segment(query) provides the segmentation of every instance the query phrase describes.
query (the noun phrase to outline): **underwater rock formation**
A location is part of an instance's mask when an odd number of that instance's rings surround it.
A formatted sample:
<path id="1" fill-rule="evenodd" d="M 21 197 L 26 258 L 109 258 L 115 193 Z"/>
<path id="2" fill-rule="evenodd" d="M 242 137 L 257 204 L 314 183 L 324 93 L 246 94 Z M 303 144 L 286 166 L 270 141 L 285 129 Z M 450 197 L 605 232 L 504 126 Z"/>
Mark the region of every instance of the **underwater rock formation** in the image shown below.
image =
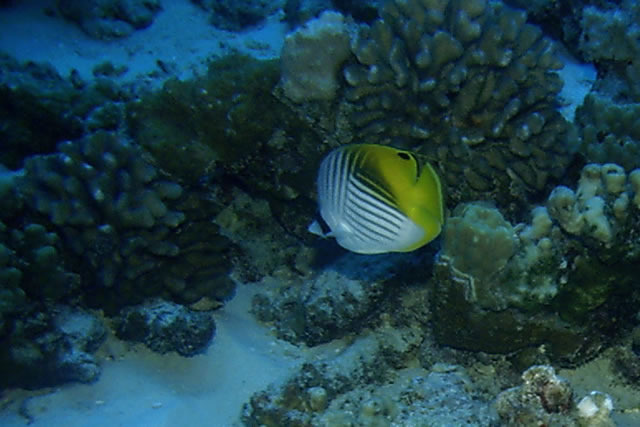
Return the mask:
<path id="1" fill-rule="evenodd" d="M 345 425 L 370 426 L 389 424 L 402 426 L 438 425 L 443 426 L 459 424 L 462 420 L 469 425 L 488 426 L 496 424 L 497 417 L 490 407 L 470 394 L 471 382 L 462 368 L 450 366 L 446 370 L 429 372 L 421 368 L 398 370 L 393 381 L 380 385 L 362 386 L 341 395 L 333 400 L 317 422 L 322 426 Z"/>
<path id="2" fill-rule="evenodd" d="M 76 23 L 89 35 L 98 39 L 109 39 L 125 37 L 129 35 L 134 31 L 149 26 L 153 21 L 155 15 L 161 8 L 160 0 L 89 0 L 80 2 L 72 0 L 56 0 L 57 10 L 66 18 Z"/>
<path id="3" fill-rule="evenodd" d="M 92 353 L 94 353 L 106 337 L 106 329 L 101 320 L 88 312 L 61 306 L 44 311 L 30 309 L 21 311 L 21 317 L 14 319 L 11 332 L 2 334 L 0 356 L 1 366 L 0 387 L 15 387 L 38 388 L 76 381 L 86 383 L 98 380 L 101 370 Z"/>
<path id="4" fill-rule="evenodd" d="M 630 334 L 630 338 L 621 344 L 612 349 L 612 370 L 618 375 L 627 383 L 633 385 L 640 385 L 640 326 L 636 326 Z"/>
<path id="5" fill-rule="evenodd" d="M 453 202 L 483 199 L 495 200 L 501 207 L 527 203 L 527 194 L 544 190 L 552 179 L 561 176 L 577 148 L 569 135 L 570 126 L 557 110 L 562 83 L 555 71 L 563 66 L 555 56 L 553 45 L 536 26 L 526 23 L 526 14 L 494 1 L 452 1 L 387 1 L 381 6 L 381 18 L 368 27 L 363 27 L 351 46 L 356 59 L 344 68 L 344 77 L 347 83 L 345 97 L 354 107 L 350 118 L 357 140 L 395 145 L 425 153 L 441 167 L 449 198 Z"/>
<path id="6" fill-rule="evenodd" d="M 494 404 L 502 422 L 507 426 L 522 426 L 552 424 L 559 423 L 565 425 L 571 425 L 568 413 L 573 407 L 573 392 L 568 382 L 555 374 L 555 370 L 549 366 L 533 366 L 525 371 L 522 375 L 523 385 L 506 390 L 499 394 Z"/>
<path id="7" fill-rule="evenodd" d="M 579 9 L 578 42 L 579 54 L 588 61 L 593 62 L 599 73 L 591 94 L 586 98 L 584 103 L 576 112 L 576 123 L 583 140 L 580 152 L 588 162 L 612 162 L 623 166 L 627 172 L 634 168 L 640 167 L 640 123 L 638 116 L 640 96 L 640 6 L 636 1 L 624 0 L 619 2 L 603 1 Z"/>
<path id="8" fill-rule="evenodd" d="M 249 268 L 257 272 L 265 272 L 265 265 L 286 265 L 301 247 L 301 241 L 312 240 L 306 229 L 316 207 L 311 195 L 322 148 L 321 140 L 311 129 L 273 96 L 272 92 L 280 77 L 278 61 L 258 60 L 240 55 L 231 55 L 211 62 L 207 74 L 187 81 L 169 80 L 160 91 L 145 94 L 127 106 L 129 134 L 152 155 L 156 165 L 182 184 L 207 187 L 219 203 L 226 205 L 217 222 L 226 230 L 236 230 L 226 234 L 251 257 L 245 264 L 264 264 Z M 263 251 L 263 243 L 269 243 L 272 247 Z"/>
<path id="9" fill-rule="evenodd" d="M 611 397 L 601 392 L 593 391 L 578 402 L 574 401 L 573 391 L 568 381 L 557 375 L 551 366 L 539 365 L 528 368 L 522 375 L 522 385 L 505 390 L 498 395 L 493 404 L 499 415 L 502 426 L 521 426 L 558 425 L 582 427 L 611 427 L 615 425 L 610 416 L 613 409 L 613 403 Z"/>
<path id="10" fill-rule="evenodd" d="M 331 9 L 332 0 L 286 0 L 283 7 L 284 19 L 290 27 L 292 29 L 293 29 L 318 16 L 324 11 Z"/>
<path id="11" fill-rule="evenodd" d="M 95 80 L 86 83 L 74 72 L 67 78 L 62 78 L 51 65 L 31 62 L 21 63 L 0 52 L 0 134 L 3 141 L 1 164 L 12 170 L 21 168 L 24 160 L 28 155 L 53 153 L 60 141 L 77 139 L 87 132 L 94 132 L 101 129 L 113 131 L 120 128 L 124 120 L 124 104 L 129 96 L 129 90 L 121 87 L 112 80 L 109 71 L 114 66 L 107 62 L 94 67 Z"/>
<path id="12" fill-rule="evenodd" d="M 546 207 L 533 208 L 531 223 L 512 226 L 502 218 L 495 208 L 474 204 L 458 208 L 450 219 L 444 232 L 443 250 L 439 253 L 435 268 L 434 316 L 436 336 L 443 344 L 474 350 L 507 353 L 543 345 L 546 357 L 558 363 L 573 364 L 589 358 L 611 339 L 634 314 L 633 277 L 638 274 L 637 265 L 640 253 L 637 237 L 640 232 L 640 170 L 627 175 L 620 166 L 612 164 L 591 164 L 584 167 L 576 191 L 560 185 L 549 196 Z M 615 309 L 616 315 L 612 317 L 605 313 Z"/>
<path id="13" fill-rule="evenodd" d="M 402 270 L 426 260 L 424 256 L 420 257 L 403 255 L 385 255 L 383 259 L 365 257 L 351 253 L 347 253 L 333 264 L 309 278 L 303 278 L 288 284 L 282 284 L 256 295 L 252 303 L 252 310 L 258 320 L 274 324 L 279 337 L 295 343 L 302 342 L 311 346 L 327 342 L 361 330 L 382 307 L 381 302 L 382 298 L 389 299 L 394 291 L 389 280 L 399 281 Z"/>
<path id="14" fill-rule="evenodd" d="M 2 206 L 0 212 L 0 388 L 13 387 L 36 388 L 56 385 L 70 381 L 91 382 L 98 378 L 101 369 L 92 355 L 105 337 L 106 329 L 97 317 L 82 309 L 72 307 L 80 297 L 81 279 L 79 275 L 71 271 L 64 246 L 58 234 L 30 217 L 17 190 L 20 173 L 5 173 L 0 176 L 0 198 Z"/>
<path id="15" fill-rule="evenodd" d="M 392 386 L 379 396 L 372 397 L 370 392 L 384 383 L 392 382 L 395 376 L 390 368 L 411 355 L 421 340 L 419 332 L 407 328 L 403 330 L 380 330 L 360 335 L 344 351 L 336 352 L 330 357 L 304 364 L 297 372 L 280 382 L 272 384 L 263 391 L 254 394 L 243 410 L 242 419 L 246 426 L 267 425 L 271 426 L 292 425 L 298 426 L 329 425 L 320 421 L 324 415 L 336 421 L 341 420 L 355 422 L 359 415 L 348 411 L 347 395 L 344 399 L 336 400 L 335 406 L 331 406 L 334 399 L 353 390 L 358 397 L 367 395 L 372 398 L 370 402 L 354 402 L 358 410 L 364 413 L 364 420 L 372 420 L 392 413 L 399 417 L 401 409 L 411 405 L 393 399 L 399 391 L 398 386 Z M 434 385 L 440 385 L 436 379 L 424 386 L 417 385 L 414 397 Z M 465 402 L 461 402 L 455 409 L 467 410 Z M 384 400 L 390 407 L 386 408 L 378 403 Z M 444 382 L 451 381 L 451 386 L 456 381 L 448 377 Z"/>
<path id="16" fill-rule="evenodd" d="M 11 169 L 20 168 L 24 157 L 32 154 L 53 152 L 59 140 L 78 138 L 82 133 L 83 127 L 81 122 L 70 108 L 79 94 L 76 88 L 68 81 L 62 78 L 50 65 L 23 64 L 0 52 L 0 137 L 3 141 L 1 164 Z"/>
<path id="17" fill-rule="evenodd" d="M 204 352 L 212 340 L 215 333 L 215 322 L 209 313 L 193 311 L 181 305 L 160 300 L 154 300 L 138 306 L 128 307 L 123 309 L 116 320 L 116 334 L 121 339 L 143 343 L 152 350 L 161 354 L 174 351 L 183 356 L 189 357 Z"/>
<path id="18" fill-rule="evenodd" d="M 219 28 L 232 31 L 239 31 L 260 23 L 268 16 L 273 13 L 282 6 L 283 1 L 255 0 L 192 0 L 192 2 L 207 10 L 211 11 L 211 21 L 213 25 Z"/>

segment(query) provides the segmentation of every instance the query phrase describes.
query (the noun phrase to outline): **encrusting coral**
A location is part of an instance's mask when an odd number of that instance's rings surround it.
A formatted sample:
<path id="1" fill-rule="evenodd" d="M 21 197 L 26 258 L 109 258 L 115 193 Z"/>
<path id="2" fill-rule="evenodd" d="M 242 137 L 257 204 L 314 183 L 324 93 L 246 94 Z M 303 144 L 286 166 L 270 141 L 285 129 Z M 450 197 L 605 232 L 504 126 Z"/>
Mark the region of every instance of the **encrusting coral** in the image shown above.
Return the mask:
<path id="1" fill-rule="evenodd" d="M 436 261 L 434 305 L 436 336 L 446 344 L 464 348 L 494 352 L 510 352 L 537 345 L 545 345 L 546 356 L 561 363 L 578 363 L 591 355 L 613 336 L 611 328 L 621 331 L 621 325 L 633 315 L 633 283 L 640 254 L 637 237 L 640 232 L 640 205 L 638 195 L 640 187 L 640 169 L 626 174 L 623 168 L 614 164 L 589 164 L 584 167 L 576 190 L 561 185 L 552 191 L 545 206 L 535 207 L 531 213 L 531 222 L 510 226 L 493 207 L 471 204 L 457 209 L 446 225 L 443 248 Z M 612 323 L 605 320 L 607 311 L 615 307 L 617 313 Z M 476 250 L 489 247 L 480 256 L 476 256 Z"/>
<path id="2" fill-rule="evenodd" d="M 285 39 L 281 57 L 282 74 L 281 79 L 285 95 L 296 102 L 315 100 L 329 100 L 333 99 L 339 87 L 337 75 L 340 67 L 350 54 L 349 45 L 350 41 L 346 26 L 342 15 L 336 12 L 326 11 L 318 18 L 310 21 L 304 26 L 289 34 Z"/>

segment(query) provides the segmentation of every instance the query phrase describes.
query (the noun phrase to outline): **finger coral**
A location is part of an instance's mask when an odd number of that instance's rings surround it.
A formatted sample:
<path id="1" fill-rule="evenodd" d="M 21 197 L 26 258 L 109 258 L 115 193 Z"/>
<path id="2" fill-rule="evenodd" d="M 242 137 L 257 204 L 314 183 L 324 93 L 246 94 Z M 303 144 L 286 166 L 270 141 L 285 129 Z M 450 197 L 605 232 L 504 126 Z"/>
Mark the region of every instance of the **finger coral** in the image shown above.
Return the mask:
<path id="1" fill-rule="evenodd" d="M 409 1 L 386 1 L 381 8 L 381 17 L 370 26 L 363 26 L 352 46 L 356 58 L 343 69 L 347 84 L 346 97 L 355 107 L 351 118 L 358 139 L 418 149 L 439 161 L 444 170 L 444 178 L 450 187 L 449 197 L 455 201 L 491 198 L 504 205 L 516 195 L 544 189 L 551 178 L 562 174 L 575 149 L 568 136 L 569 125 L 556 109 L 562 83 L 555 71 L 563 66 L 555 56 L 552 42 L 543 36 L 539 28 L 526 22 L 526 14 L 497 2 L 480 0 L 468 1 L 447 0 Z"/>

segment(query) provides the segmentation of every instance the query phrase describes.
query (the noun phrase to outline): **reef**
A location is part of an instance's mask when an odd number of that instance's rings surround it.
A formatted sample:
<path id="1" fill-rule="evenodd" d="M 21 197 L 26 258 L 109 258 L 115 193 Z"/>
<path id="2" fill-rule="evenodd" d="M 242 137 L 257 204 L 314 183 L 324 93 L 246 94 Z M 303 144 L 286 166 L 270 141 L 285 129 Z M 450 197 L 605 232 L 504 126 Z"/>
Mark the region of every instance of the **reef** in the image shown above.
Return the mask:
<path id="1" fill-rule="evenodd" d="M 440 167 L 450 203 L 490 198 L 503 207 L 526 204 L 531 195 L 549 188 L 549 184 L 561 176 L 577 147 L 571 136 L 571 127 L 557 111 L 562 82 L 555 72 L 563 66 L 555 55 L 553 43 L 543 36 L 540 28 L 526 22 L 526 14 L 497 2 L 472 1 L 397 2 L 389 1 L 382 5 L 380 19 L 361 29 L 353 44 L 355 59 L 345 66 L 343 73 L 347 86 L 344 96 L 354 107 L 350 117 L 356 139 L 404 147 L 426 154 Z"/>
<path id="2" fill-rule="evenodd" d="M 595 92 L 588 95 L 581 106 L 576 110 L 576 121 L 580 126 L 582 137 L 582 153 L 587 161 L 596 162 L 610 162 L 618 164 L 628 171 L 640 167 L 640 102 L 617 102 L 609 95 Z"/>
<path id="3" fill-rule="evenodd" d="M 214 180 L 225 164 L 230 169 L 237 169 L 253 160 L 271 136 L 278 120 L 279 108 L 269 92 L 277 81 L 279 72 L 276 61 L 261 61 L 240 55 L 231 55 L 216 61 L 212 61 L 206 75 L 185 81 L 170 78 L 159 91 L 143 93 L 127 106 L 127 127 L 132 137 L 153 155 L 159 167 L 183 181 L 189 183 L 198 183 L 205 179 Z M 254 100 L 261 100 L 260 105 Z"/>
<path id="4" fill-rule="evenodd" d="M 421 338 L 419 333 L 410 329 L 396 330 L 382 328 L 366 334 L 362 334 L 341 351 L 315 362 L 306 363 L 295 373 L 281 382 L 269 386 L 266 390 L 254 394 L 243 410 L 242 421 L 249 426 L 267 426 L 290 425 L 294 426 L 331 425 L 384 425 L 390 423 L 400 425 L 435 423 L 439 425 L 446 425 L 463 419 L 478 425 L 494 425 L 497 417 L 487 404 L 473 396 L 467 391 L 471 382 L 461 367 L 446 365 L 436 366 L 429 370 L 418 367 L 397 370 L 410 356 Z"/>
<path id="5" fill-rule="evenodd" d="M 449 220 L 444 232 L 443 249 L 438 255 L 435 268 L 435 291 L 433 300 L 436 335 L 442 343 L 466 349 L 507 353 L 543 346 L 545 356 L 555 363 L 574 364 L 588 359 L 608 343 L 632 320 L 637 297 L 633 285 L 640 253 L 635 243 L 640 227 L 640 215 L 637 195 L 639 170 L 627 175 L 620 166 L 613 164 L 588 164 L 583 170 L 576 191 L 560 185 L 552 191 L 545 206 L 532 209 L 531 223 L 512 225 L 493 207 L 479 204 L 469 204 L 458 208 Z M 607 321 L 607 312 L 615 308 L 617 314 L 614 321 Z"/>
<path id="6" fill-rule="evenodd" d="M 494 406 L 500 417 L 501 425 L 510 426 L 556 425 L 573 426 L 591 426 L 606 427 L 616 425 L 611 418 L 613 407 L 612 399 L 604 393 L 593 391 L 578 402 L 574 401 L 572 389 L 568 381 L 557 375 L 551 366 L 532 366 L 522 374 L 522 385 L 504 391 L 499 394 L 494 402 Z"/>
<path id="7" fill-rule="evenodd" d="M 79 2 L 71 0 L 56 0 L 56 8 L 62 16 L 80 26 L 84 32 L 95 38 L 106 40 L 128 36 L 136 30 L 148 27 L 153 21 L 155 14 L 161 10 L 160 0 L 94 0 Z"/>
<path id="8" fill-rule="evenodd" d="M 400 289 L 394 289 L 393 283 L 409 279 L 402 277 L 402 270 L 409 270 L 417 264 L 427 262 L 426 256 L 408 257 L 401 255 L 391 255 L 379 260 L 348 253 L 320 271 L 307 277 L 274 283 L 268 278 L 264 279 L 264 291 L 257 294 L 252 301 L 252 311 L 259 320 L 274 325 L 277 336 L 294 343 L 303 342 L 308 345 L 313 346 L 355 333 L 372 323 L 372 319 L 384 309 L 383 299 L 390 301 L 393 294 Z"/>
<path id="9" fill-rule="evenodd" d="M 309 217 L 313 215 L 315 204 L 311 197 L 315 179 L 315 169 L 321 158 L 323 146 L 320 139 L 307 123 L 297 117 L 271 93 L 280 79 L 279 63 L 272 60 L 263 61 L 240 55 L 232 55 L 210 62 L 207 74 L 187 81 L 169 80 L 160 91 L 143 93 L 127 106 L 127 125 L 130 136 L 151 154 L 157 167 L 185 185 L 207 188 L 219 204 L 225 206 L 216 219 L 227 236 L 251 256 L 241 261 L 258 275 L 274 271 L 269 265 L 290 265 L 302 246 L 300 241 L 307 242 L 311 240 L 306 230 Z"/>
<path id="10" fill-rule="evenodd" d="M 577 35 L 578 54 L 587 61 L 594 63 L 598 71 L 598 78 L 594 85 L 594 89 L 577 112 L 576 121 L 579 126 L 583 141 L 580 151 L 588 162 L 614 162 L 622 166 L 628 171 L 639 166 L 638 155 L 640 148 L 639 123 L 637 117 L 640 99 L 640 87 L 638 83 L 640 74 L 640 44 L 638 37 L 640 33 L 640 8 L 636 2 L 625 0 L 620 2 L 603 1 L 581 8 L 576 31 Z"/>
<path id="11" fill-rule="evenodd" d="M 94 69 L 94 80 L 83 82 L 76 72 L 64 79 L 50 67 L 0 57 L 0 135 L 3 159 L 0 185 L 0 387 L 41 387 L 69 381 L 93 382 L 101 372 L 94 354 L 111 326 L 120 339 L 142 343 L 154 351 L 191 356 L 204 352 L 216 333 L 211 313 L 233 295 L 236 281 L 258 281 L 251 312 L 280 338 L 319 355 L 287 378 L 253 395 L 241 414 L 246 425 L 451 425 L 463 420 L 480 425 L 611 425 L 612 398 L 595 390 L 579 400 L 569 384 L 549 367 L 580 365 L 611 345 L 614 371 L 628 384 L 637 385 L 640 374 L 637 337 L 624 338 L 637 325 L 640 213 L 640 138 L 638 72 L 638 5 L 632 1 L 592 1 L 576 10 L 576 2 L 508 1 L 528 9 L 530 16 L 499 1 L 432 0 L 239 2 L 192 1 L 210 13 L 213 25 L 233 32 L 255 26 L 284 5 L 285 18 L 292 26 L 279 62 L 234 54 L 211 60 L 206 73 L 187 80 L 168 79 L 160 89 L 114 83 L 121 70 L 105 62 Z M 415 253 L 367 257 L 345 253 L 332 242 L 318 242 L 305 231 L 315 211 L 314 180 L 321 159 L 331 148 L 350 142 L 380 143 L 413 150 L 430 161 L 441 175 L 449 213 L 441 239 Z M 160 9 L 157 1 L 94 1 L 81 5 L 58 0 L 58 10 L 97 38 L 121 37 L 150 24 Z M 569 50 L 598 67 L 599 77 L 570 124 L 561 113 L 562 62 L 549 35 L 575 41 Z"/>
<path id="12" fill-rule="evenodd" d="M 233 284 L 227 276 L 230 267 L 226 256 L 231 243 L 218 233 L 215 225 L 206 220 L 206 201 L 197 200 L 194 194 L 183 194 L 183 187 L 169 179 L 163 178 L 138 147 L 113 134 L 99 132 L 78 141 L 60 143 L 58 153 L 29 157 L 25 163 L 25 172 L 18 185 L 27 205 L 47 218 L 60 235 L 69 257 L 75 256 L 75 266 L 83 277 L 83 282 L 93 290 L 87 295 L 88 300 L 108 311 L 129 304 L 141 302 L 144 298 L 161 295 L 185 303 L 193 303 L 204 297 L 222 300 L 233 292 Z M 200 242 L 201 235 L 210 235 L 208 243 Z M 204 261 L 210 257 L 217 262 Z"/>
<path id="13" fill-rule="evenodd" d="M 21 63 L 0 52 L 0 120 L 0 136 L 4 140 L 2 164 L 9 169 L 16 170 L 22 167 L 25 158 L 31 155 L 55 152 L 60 141 L 77 139 L 86 133 L 101 130 L 115 131 L 121 127 L 124 116 L 124 106 L 130 95 L 129 91 L 113 81 L 114 74 L 117 70 L 109 63 L 104 63 L 95 67 L 93 71 L 95 78 L 92 82 L 83 81 L 74 71 L 67 78 L 63 78 L 49 64 Z"/>
<path id="14" fill-rule="evenodd" d="M 239 31 L 258 24 L 262 22 L 267 17 L 279 9 L 282 5 L 282 1 L 254 0 L 193 0 L 191 1 L 206 10 L 211 12 L 210 17 L 212 24 L 217 27 L 225 30 L 234 31 Z"/>

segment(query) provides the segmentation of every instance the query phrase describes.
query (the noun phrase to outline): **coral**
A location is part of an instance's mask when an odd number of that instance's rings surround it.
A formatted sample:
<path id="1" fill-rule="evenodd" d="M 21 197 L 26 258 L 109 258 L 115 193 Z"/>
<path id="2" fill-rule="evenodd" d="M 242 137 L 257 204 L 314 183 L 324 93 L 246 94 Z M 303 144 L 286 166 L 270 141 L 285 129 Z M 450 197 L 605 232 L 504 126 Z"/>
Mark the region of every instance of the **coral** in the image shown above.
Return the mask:
<path id="1" fill-rule="evenodd" d="M 95 0 L 80 2 L 69 0 L 57 0 L 56 4 L 59 12 L 66 18 L 76 23 L 90 36 L 100 39 L 111 39 L 129 36 L 134 30 L 148 27 L 152 23 L 155 15 L 161 8 L 159 0 Z"/>
<path id="2" fill-rule="evenodd" d="M 345 14 L 350 16 L 354 19 L 359 22 L 372 23 L 378 16 L 378 10 L 381 4 L 385 0 L 371 0 L 366 2 L 362 2 L 357 0 L 331 0 L 335 8 Z"/>
<path id="3" fill-rule="evenodd" d="M 640 66 L 638 60 L 640 56 L 640 44 L 639 40 L 640 32 L 640 6 L 634 0 L 624 0 L 619 2 L 600 1 L 593 5 L 578 9 L 580 18 L 577 30 L 579 52 L 589 61 L 595 62 L 599 69 L 599 91 L 614 96 L 615 100 L 623 104 L 630 102 L 640 102 Z M 606 159 L 600 161 L 617 161 L 614 159 Z"/>
<path id="4" fill-rule="evenodd" d="M 28 223 L 20 227 L 8 228 L 4 223 L 0 222 L 0 238 L 3 255 L 2 260 L 3 267 L 2 274 L 6 280 L 2 283 L 7 286 L 6 291 L 15 298 L 21 299 L 26 296 L 32 300 L 54 302 L 59 302 L 69 298 L 79 288 L 79 276 L 64 269 L 65 263 L 59 236 L 41 224 L 35 223 Z M 19 309 L 20 304 L 14 306 L 6 300 L 2 302 L 15 309 Z M 43 283 L 43 277 L 48 278 Z"/>
<path id="5" fill-rule="evenodd" d="M 472 204 L 457 208 L 444 230 L 444 248 L 436 259 L 434 305 L 435 329 L 438 340 L 450 346 L 493 352 L 508 352 L 544 345 L 546 357 L 556 362 L 574 364 L 589 357 L 621 330 L 620 324 L 631 321 L 634 314 L 633 278 L 637 273 L 637 261 L 640 255 L 637 237 L 640 230 L 640 212 L 635 202 L 637 171 L 627 175 L 621 166 L 613 164 L 589 164 L 584 167 L 576 190 L 560 185 L 550 193 L 546 206 L 535 207 L 531 213 L 531 222 L 510 226 L 495 209 Z M 486 248 L 479 257 L 469 248 Z M 609 310 L 616 310 L 615 321 L 610 321 Z"/>
<path id="6" fill-rule="evenodd" d="M 596 391 L 592 391 L 590 394 L 582 398 L 576 405 L 578 412 L 578 425 L 582 427 L 613 427 L 617 425 L 610 416 L 613 410 L 613 402 L 610 396 L 604 393 Z"/>
<path id="7" fill-rule="evenodd" d="M 266 275 L 277 273 L 278 270 L 284 270 L 288 267 L 302 271 L 309 270 L 304 264 L 313 248 L 301 246 L 298 240 L 288 233 L 283 233 L 283 226 L 267 201 L 258 197 L 254 197 L 235 187 L 227 196 L 231 199 L 214 218 L 215 223 L 220 227 L 220 233 L 228 238 L 241 250 L 242 254 L 236 261 L 237 271 L 241 276 L 242 281 L 257 281 Z M 295 215 L 297 211 L 293 210 L 288 215 Z M 283 212 L 287 212 L 290 207 L 285 206 Z M 290 224 L 294 221 L 287 220 L 286 224 Z M 296 220 L 301 222 L 301 217 Z"/>
<path id="8" fill-rule="evenodd" d="M 612 349 L 612 355 L 611 360 L 612 370 L 618 374 L 623 380 L 629 384 L 634 385 L 640 384 L 640 327 L 636 327 L 631 333 L 630 342 L 627 342 L 622 345 L 617 346 Z"/>
<path id="9" fill-rule="evenodd" d="M 116 320 L 116 334 L 122 339 L 143 343 L 153 351 L 163 354 L 174 350 L 180 355 L 189 357 L 204 352 L 213 338 L 215 331 L 215 322 L 209 313 L 192 311 L 185 307 L 177 304 L 159 300 L 154 300 L 142 305 L 124 308 Z"/>
<path id="10" fill-rule="evenodd" d="M 343 68 L 347 84 L 346 99 L 354 105 L 351 117 L 357 139 L 400 146 L 425 153 L 440 165 L 449 188 L 448 195 L 453 202 L 486 199 L 494 200 L 500 206 L 528 203 L 527 194 L 545 189 L 552 179 L 561 176 L 577 148 L 568 124 L 557 110 L 562 83 L 555 71 L 563 66 L 555 56 L 551 41 L 543 37 L 540 28 L 526 22 L 526 14 L 493 1 L 452 1 L 386 1 L 381 8 L 381 19 L 362 29 L 352 44 L 356 59 Z"/>
<path id="11" fill-rule="evenodd" d="M 93 354 L 104 338 L 106 331 L 100 320 L 84 310 L 70 307 L 77 304 L 81 291 L 81 277 L 71 270 L 62 240 L 44 221 L 40 223 L 33 218 L 33 213 L 26 209 L 18 190 L 21 174 L 4 172 L 0 178 L 0 197 L 5 205 L 0 211 L 0 366 L 0 388 L 11 387 L 37 388 L 61 384 L 71 381 L 92 382 L 100 375 L 100 368 Z"/>
<path id="12" fill-rule="evenodd" d="M 278 81 L 278 69 L 275 61 L 261 61 L 238 55 L 232 55 L 211 63 L 207 75 L 184 81 L 168 80 L 161 91 L 146 94 L 128 105 L 128 127 L 134 139 L 151 152 L 160 167 L 185 182 L 196 183 L 203 179 L 205 175 L 217 173 L 224 163 L 244 165 L 260 152 L 260 147 L 267 142 L 277 124 L 279 107 L 270 92 Z M 264 157 L 260 157 L 260 162 L 264 165 Z"/>
<path id="13" fill-rule="evenodd" d="M 315 19 L 308 22 L 303 26 L 288 35 L 285 39 L 281 54 L 281 63 L 282 71 L 281 82 L 285 96 L 296 102 L 300 102 L 316 100 L 330 100 L 334 97 L 339 86 L 337 78 L 337 73 L 340 67 L 350 54 L 349 43 L 349 38 L 344 21 L 343 16 L 337 12 L 327 11 Z"/>
<path id="14" fill-rule="evenodd" d="M 70 114 L 70 105 L 74 104 L 79 94 L 72 84 L 59 76 L 51 65 L 21 64 L 5 54 L 0 52 L 0 137 L 3 141 L 2 148 L 2 164 L 11 169 L 18 169 L 22 164 L 23 158 L 31 154 L 52 152 L 60 140 L 79 137 L 82 132 L 82 124 L 74 114 Z"/>
<path id="15" fill-rule="evenodd" d="M 25 162 L 25 172 L 18 185 L 29 207 L 46 216 L 62 239 L 67 259 L 73 260 L 73 269 L 82 273 L 84 286 L 93 290 L 83 295 L 92 304 L 98 304 L 107 311 L 116 310 L 123 305 L 141 302 L 145 297 L 163 295 L 185 303 L 192 303 L 203 297 L 225 299 L 233 290 L 233 284 L 227 276 L 230 266 L 224 253 L 229 249 L 228 240 L 218 234 L 217 228 L 206 215 L 214 215 L 207 201 L 185 193 L 182 186 L 160 176 L 158 170 L 145 159 L 145 155 L 140 148 L 112 134 L 100 132 L 78 141 L 60 143 L 58 153 L 31 157 Z M 202 242 L 202 235 L 209 235 L 208 242 Z M 186 287 L 186 281 L 191 281 L 191 287 Z"/>
<path id="16" fill-rule="evenodd" d="M 607 394 L 597 391 L 592 391 L 577 402 L 573 398 L 573 389 L 567 380 L 557 375 L 551 366 L 541 365 L 529 367 L 522 375 L 522 385 L 508 389 L 500 393 L 495 400 L 494 406 L 498 413 L 502 425 L 509 426 L 527 426 L 556 425 L 582 427 L 610 427 L 616 425 L 610 417 L 613 407 L 612 399 Z"/>
<path id="17" fill-rule="evenodd" d="M 573 392 L 568 382 L 555 374 L 555 370 L 549 366 L 533 366 L 525 371 L 522 375 L 523 385 L 503 391 L 498 396 L 494 404 L 503 425 L 508 426 L 568 425 L 574 425 L 570 412 L 574 404 L 572 398 Z"/>
<path id="18" fill-rule="evenodd" d="M 211 21 L 213 25 L 222 29 L 233 31 L 239 31 L 259 23 L 282 6 L 283 1 L 253 0 L 192 0 L 192 2 L 207 10 L 211 10 Z"/>
<path id="19" fill-rule="evenodd" d="M 530 1 L 522 0 L 509 0 L 505 3 L 511 4 L 516 7 L 526 9 L 530 13 L 539 13 L 543 10 L 553 8 L 556 2 L 553 0 L 534 0 Z"/>
<path id="20" fill-rule="evenodd" d="M 474 281 L 467 290 L 469 300 L 478 302 L 481 306 L 496 308 L 495 296 L 491 287 L 486 285 L 487 281 L 495 280 L 495 275 L 505 267 L 508 261 L 514 254 L 517 243 L 516 235 L 510 223 L 505 220 L 497 209 L 472 203 L 458 206 L 448 221 L 444 231 L 443 248 L 440 256 L 450 260 L 451 267 L 462 273 L 473 277 Z"/>
<path id="21" fill-rule="evenodd" d="M 611 244 L 628 220 L 630 205 L 630 197 L 631 191 L 627 192 L 627 178 L 623 168 L 615 164 L 588 164 L 583 168 L 576 192 L 564 186 L 560 186 L 553 190 L 549 197 L 548 202 L 549 213 L 560 224 L 564 231 L 574 235 L 590 237 L 605 244 Z"/>
<path id="22" fill-rule="evenodd" d="M 586 59 L 591 61 L 598 60 L 609 60 L 622 62 L 631 61 L 637 58 L 640 53 L 640 24 L 638 24 L 640 16 L 640 7 L 635 1 L 623 0 L 620 9 L 603 9 L 593 6 L 584 7 L 582 11 L 581 34 L 579 47 Z"/>
<path id="23" fill-rule="evenodd" d="M 124 120 L 124 102 L 129 98 L 129 90 L 118 86 L 110 77 L 98 76 L 89 83 L 82 81 L 74 72 L 67 78 L 61 77 L 51 65 L 31 62 L 20 63 L 8 56 L 0 53 L 0 136 L 4 142 L 0 150 L 2 154 L 2 164 L 12 170 L 22 167 L 24 159 L 30 155 L 54 152 L 59 141 L 76 139 L 88 131 L 93 132 L 100 129 L 115 130 L 120 128 Z"/>
<path id="24" fill-rule="evenodd" d="M 640 102 L 630 102 L 624 103 L 615 101 L 609 96 L 594 92 L 586 97 L 583 104 L 576 110 L 576 120 L 579 125 L 582 136 L 582 146 L 581 150 L 587 161 L 604 163 L 609 162 L 619 164 L 627 171 L 640 167 Z"/>

